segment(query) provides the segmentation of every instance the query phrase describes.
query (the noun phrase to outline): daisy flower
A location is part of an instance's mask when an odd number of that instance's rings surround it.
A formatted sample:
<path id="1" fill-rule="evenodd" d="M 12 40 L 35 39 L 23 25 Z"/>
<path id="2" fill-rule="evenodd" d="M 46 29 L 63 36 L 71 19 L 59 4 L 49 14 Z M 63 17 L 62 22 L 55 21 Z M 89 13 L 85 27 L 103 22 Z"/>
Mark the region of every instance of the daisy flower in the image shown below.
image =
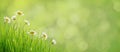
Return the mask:
<path id="1" fill-rule="evenodd" d="M 48 37 L 47 34 L 44 32 L 42 32 L 42 37 L 45 41 Z"/>
<path id="2" fill-rule="evenodd" d="M 54 38 L 52 41 L 53 46 L 54 45 L 56 44 L 56 40 Z"/>
<path id="3" fill-rule="evenodd" d="M 23 16 L 25 14 L 23 12 L 19 10 L 19 11 L 16 12 L 16 16 L 17 15 Z"/>
<path id="4" fill-rule="evenodd" d="M 4 22 L 6 23 L 10 23 L 11 22 L 10 18 L 6 16 L 5 18 L 4 16 Z"/>
<path id="5" fill-rule="evenodd" d="M 24 20 L 25 24 L 29 26 L 30 24 L 31 23 L 27 20 Z"/>
<path id="6" fill-rule="evenodd" d="M 13 21 L 16 20 L 16 16 L 12 16 L 11 18 Z"/>
<path id="7" fill-rule="evenodd" d="M 33 30 L 32 30 L 29 32 L 28 33 L 33 36 L 37 34 L 37 32 Z"/>

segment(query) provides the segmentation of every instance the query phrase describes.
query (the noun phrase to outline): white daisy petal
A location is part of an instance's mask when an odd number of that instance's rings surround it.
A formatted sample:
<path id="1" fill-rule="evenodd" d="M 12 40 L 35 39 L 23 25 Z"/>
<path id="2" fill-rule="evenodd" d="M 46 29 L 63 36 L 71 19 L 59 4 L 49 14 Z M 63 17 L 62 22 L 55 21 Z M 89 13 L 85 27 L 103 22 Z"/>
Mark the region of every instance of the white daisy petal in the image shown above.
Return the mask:
<path id="1" fill-rule="evenodd" d="M 11 22 L 10 18 L 6 16 L 5 18 L 4 16 L 4 22 L 6 23 L 10 23 Z"/>

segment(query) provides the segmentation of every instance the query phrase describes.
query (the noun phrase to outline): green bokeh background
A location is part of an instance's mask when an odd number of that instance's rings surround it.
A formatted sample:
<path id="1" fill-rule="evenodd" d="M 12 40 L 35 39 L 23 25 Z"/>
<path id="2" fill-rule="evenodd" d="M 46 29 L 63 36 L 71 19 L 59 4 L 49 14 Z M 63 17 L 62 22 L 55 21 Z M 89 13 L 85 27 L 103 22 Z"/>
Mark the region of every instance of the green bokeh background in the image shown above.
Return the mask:
<path id="1" fill-rule="evenodd" d="M 56 47 L 58 52 L 120 52 L 120 0 L 0 0 L 0 19 L 1 19 L 5 16 L 13 16 L 17 10 L 21 10 L 23 11 L 25 15 L 22 17 L 21 18 L 29 20 L 32 26 L 30 27 L 34 29 L 35 29 L 39 32 L 44 32 L 48 33 L 49 37 L 53 37 L 56 39 L 57 43 Z"/>

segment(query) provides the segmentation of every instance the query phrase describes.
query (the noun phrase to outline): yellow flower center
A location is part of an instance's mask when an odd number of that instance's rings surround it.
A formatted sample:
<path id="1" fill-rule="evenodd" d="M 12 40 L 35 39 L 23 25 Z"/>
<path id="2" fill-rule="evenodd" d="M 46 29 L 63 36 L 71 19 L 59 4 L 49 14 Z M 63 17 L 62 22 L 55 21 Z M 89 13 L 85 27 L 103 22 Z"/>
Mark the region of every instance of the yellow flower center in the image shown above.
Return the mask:
<path id="1" fill-rule="evenodd" d="M 17 13 L 18 15 L 22 15 L 22 12 L 18 11 Z"/>
<path id="2" fill-rule="evenodd" d="M 35 32 L 30 32 L 31 35 L 34 35 Z"/>

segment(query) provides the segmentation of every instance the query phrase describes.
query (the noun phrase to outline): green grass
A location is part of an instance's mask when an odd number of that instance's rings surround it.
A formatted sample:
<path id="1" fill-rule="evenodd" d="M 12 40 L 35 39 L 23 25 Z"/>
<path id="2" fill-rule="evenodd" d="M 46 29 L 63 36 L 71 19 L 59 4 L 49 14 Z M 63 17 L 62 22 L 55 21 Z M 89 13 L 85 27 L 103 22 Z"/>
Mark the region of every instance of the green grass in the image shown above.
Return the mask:
<path id="1" fill-rule="evenodd" d="M 4 23 L 4 18 L 2 19 L 1 17 L 0 21 L 1 19 L 0 24 L 0 52 L 56 52 L 55 49 L 55 45 L 53 45 L 52 46 L 51 41 L 53 39 L 49 38 L 46 40 L 41 39 L 43 38 L 39 38 L 39 36 L 42 34 L 38 33 L 36 35 L 32 36 L 26 32 L 30 31 L 30 27 L 25 25 L 23 22 L 15 21 L 11 21 L 11 23 Z M 16 20 L 21 20 L 19 19 L 18 19 Z"/>

